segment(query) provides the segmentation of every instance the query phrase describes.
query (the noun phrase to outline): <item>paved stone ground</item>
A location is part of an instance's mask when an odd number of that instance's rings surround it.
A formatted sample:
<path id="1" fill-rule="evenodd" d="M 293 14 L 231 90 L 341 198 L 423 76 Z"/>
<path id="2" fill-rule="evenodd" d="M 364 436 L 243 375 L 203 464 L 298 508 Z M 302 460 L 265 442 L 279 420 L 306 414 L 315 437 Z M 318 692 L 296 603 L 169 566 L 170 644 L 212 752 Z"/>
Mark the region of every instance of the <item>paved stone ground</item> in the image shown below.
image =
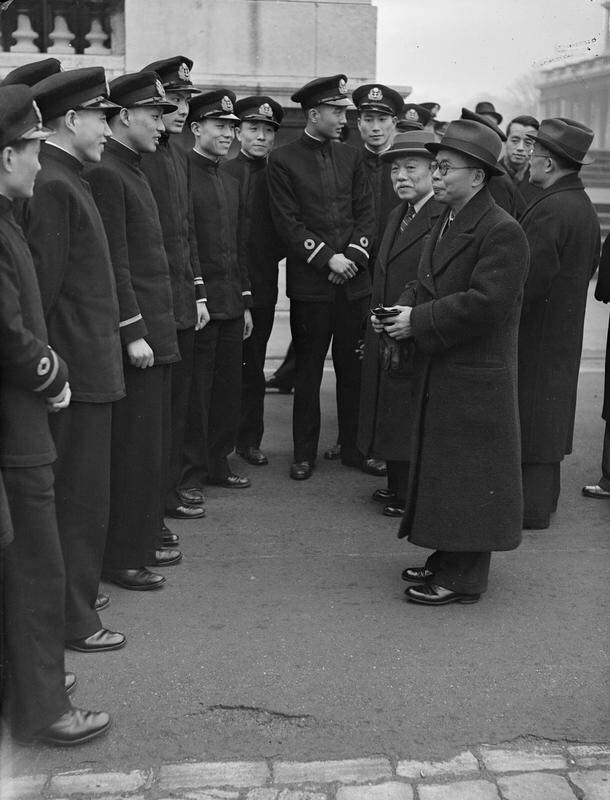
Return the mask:
<path id="1" fill-rule="evenodd" d="M 524 740 L 503 748 L 485 745 L 459 754 L 447 761 L 394 760 L 383 756 L 329 761 L 265 761 L 189 762 L 127 772 L 98 772 L 83 770 L 5 779 L 0 783 L 0 797 L 4 800 L 27 798 L 94 798 L 98 800 L 164 800 L 169 797 L 184 800 L 608 800 L 610 793 L 610 747 L 601 745 L 563 745 L 539 741 L 534 743 Z"/>

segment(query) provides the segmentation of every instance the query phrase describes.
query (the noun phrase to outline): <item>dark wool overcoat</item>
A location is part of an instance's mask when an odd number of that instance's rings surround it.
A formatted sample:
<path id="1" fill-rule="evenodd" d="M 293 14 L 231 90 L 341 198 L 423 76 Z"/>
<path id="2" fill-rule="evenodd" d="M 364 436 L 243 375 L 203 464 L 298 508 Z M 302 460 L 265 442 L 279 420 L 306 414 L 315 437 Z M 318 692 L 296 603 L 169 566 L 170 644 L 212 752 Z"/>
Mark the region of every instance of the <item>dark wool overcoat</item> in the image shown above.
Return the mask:
<path id="1" fill-rule="evenodd" d="M 539 194 L 530 204 L 520 220 L 529 243 L 531 256 L 530 272 L 525 287 L 519 334 L 519 402 L 522 442 L 522 459 L 524 463 L 551 463 L 561 461 L 572 449 L 576 396 L 588 284 L 598 265 L 600 248 L 600 230 L 597 216 L 578 175 L 573 173 L 563 177 Z"/>
<path id="2" fill-rule="evenodd" d="M 518 223 L 494 202 L 487 188 L 481 189 L 458 214 L 442 238 L 437 240 L 445 217 L 440 217 L 425 246 L 419 266 L 416 305 L 411 316 L 418 357 L 414 381 L 414 427 L 411 454 L 411 469 L 405 512 L 399 534 L 417 545 L 445 551 L 490 551 L 514 549 L 520 543 L 523 511 L 517 395 L 517 333 L 523 286 L 528 270 L 528 244 Z"/>
<path id="3" fill-rule="evenodd" d="M 608 234 L 605 239 L 600 260 L 598 278 L 595 293 L 596 300 L 606 303 L 610 303 L 610 234 Z M 606 351 L 604 401 L 602 416 L 606 421 L 610 421 L 610 322 L 609 324 Z"/>
<path id="4" fill-rule="evenodd" d="M 375 454 L 382 458 L 394 460 L 408 460 L 412 422 L 411 395 L 411 378 L 390 372 L 382 366 L 379 335 L 374 332 L 369 319 L 365 338 L 359 422 L 358 445 L 361 452 Z M 431 197 L 421 208 L 401 235 L 400 224 L 407 211 L 408 202 L 404 201 L 391 212 L 380 246 L 374 271 L 372 307 L 382 304 L 388 306 L 397 303 L 406 284 L 416 279 L 418 265 L 426 238 L 444 208 Z"/>

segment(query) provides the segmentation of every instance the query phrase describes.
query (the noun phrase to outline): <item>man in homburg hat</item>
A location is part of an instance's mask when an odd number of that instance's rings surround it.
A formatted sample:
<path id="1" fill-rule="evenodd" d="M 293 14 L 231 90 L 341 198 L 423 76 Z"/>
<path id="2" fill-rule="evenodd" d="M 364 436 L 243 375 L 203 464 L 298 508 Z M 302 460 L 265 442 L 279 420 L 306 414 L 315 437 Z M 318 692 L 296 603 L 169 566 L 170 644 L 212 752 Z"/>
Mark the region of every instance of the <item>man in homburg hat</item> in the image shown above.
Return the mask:
<path id="1" fill-rule="evenodd" d="M 0 386 L 0 465 L 15 537 L 3 552 L 3 586 L 7 660 L 9 669 L 5 708 L 13 736 L 26 743 L 72 745 L 89 740 L 105 731 L 111 723 L 108 714 L 72 708 L 65 687 L 74 685 L 75 677 L 64 673 L 65 611 L 65 570 L 55 511 L 52 465 L 57 453 L 48 427 L 48 412 L 64 413 L 70 402 L 67 366 L 49 345 L 35 269 L 25 238 L 12 216 L 12 200 L 31 197 L 35 178 L 40 168 L 38 157 L 40 142 L 51 133 L 42 127 L 41 117 L 28 86 L 18 84 L 0 88 L 0 368 L 3 374 Z"/>
<path id="2" fill-rule="evenodd" d="M 560 466 L 564 456 L 572 451 L 577 386 L 588 284 L 598 265 L 600 248 L 599 220 L 578 174 L 582 165 L 589 162 L 585 156 L 593 139 L 593 131 L 571 119 L 555 118 L 541 121 L 531 156 L 530 180 L 542 190 L 531 202 L 520 219 L 530 246 L 531 266 L 525 289 L 519 336 L 519 401 L 521 425 L 524 497 L 524 528 L 549 528 L 551 513 L 556 509 L 560 488 Z"/>
<path id="3" fill-rule="evenodd" d="M 375 231 L 374 206 L 361 152 L 339 142 L 349 104 L 346 75 L 338 75 L 314 79 L 292 95 L 292 101 L 301 104 L 306 118 L 306 128 L 299 139 L 276 150 L 270 155 L 268 173 L 272 212 L 277 229 L 287 248 L 287 292 L 291 302 L 290 314 L 292 338 L 296 354 L 296 368 L 293 425 L 294 458 L 289 475 L 296 480 L 310 479 L 316 461 L 320 428 L 320 387 L 325 357 L 331 340 L 337 384 L 337 404 L 342 464 L 362 467 L 365 458 L 356 446 L 361 366 L 356 351 L 371 292 L 369 253 Z"/>
<path id="4" fill-rule="evenodd" d="M 110 130 L 106 118 L 120 109 L 109 100 L 105 72 L 101 66 L 55 73 L 32 87 L 45 124 L 55 133 L 40 149 L 41 170 L 25 215 L 25 229 L 36 267 L 50 343 L 66 359 L 71 377 L 72 403 L 63 413 L 49 417 L 58 457 L 54 466 L 57 515 L 66 571 L 66 641 L 69 648 L 93 653 L 123 647 L 126 637 L 103 628 L 95 607 L 107 534 L 110 496 L 110 446 L 113 402 L 125 397 L 116 286 L 105 229 L 90 189 L 83 177 L 83 163 L 99 162 Z"/>
<path id="5" fill-rule="evenodd" d="M 99 164 L 90 164 L 84 175 L 89 181 L 106 230 L 117 285 L 126 397 L 114 404 L 112 422 L 110 519 L 103 573 L 105 579 L 131 590 L 148 590 L 160 588 L 166 580 L 163 576 L 149 570 L 146 566 L 167 566 L 180 562 L 181 552 L 157 548 L 164 472 L 163 460 L 170 423 L 171 364 L 179 360 L 169 271 L 157 206 L 148 181 L 140 168 L 141 154 L 154 152 L 164 129 L 162 115 L 177 108 L 167 101 L 161 81 L 155 72 L 138 72 L 117 77 L 110 85 L 110 99 L 122 108 L 109 121 L 112 133 Z"/>
<path id="6" fill-rule="evenodd" d="M 372 498 L 384 504 L 383 513 L 387 516 L 403 516 L 409 468 L 410 432 L 412 425 L 411 400 L 411 370 L 405 359 L 407 348 L 387 335 L 389 331 L 399 331 L 408 312 L 379 321 L 375 317 L 367 329 L 364 351 L 358 442 L 361 451 L 377 453 L 387 464 L 387 489 L 378 489 Z M 391 147 L 379 156 L 390 167 L 390 179 L 400 204 L 390 213 L 378 254 L 374 276 L 371 307 L 383 306 L 401 310 L 403 289 L 416 279 L 418 264 L 425 241 L 443 208 L 433 197 L 430 164 L 433 157 L 425 145 L 435 141 L 434 133 L 427 131 L 413 131 L 397 134 Z"/>
<path id="7" fill-rule="evenodd" d="M 517 332 L 523 287 L 528 267 L 528 245 L 519 224 L 493 201 L 487 186 L 490 176 L 502 173 L 497 164 L 502 142 L 495 132 L 477 122 L 462 120 L 451 122 L 441 142 L 425 145 L 434 155 L 432 179 L 435 198 L 447 207 L 424 246 L 418 273 L 415 303 L 399 331 L 388 333 L 397 340 L 412 337 L 417 351 L 414 396 L 414 426 L 406 507 L 399 535 L 415 544 L 435 550 L 423 567 L 407 567 L 402 577 L 417 584 L 405 590 L 409 601 L 430 605 L 476 602 L 487 587 L 491 552 L 515 549 L 521 541 L 522 502 L 517 397 Z"/>
<path id="8" fill-rule="evenodd" d="M 148 64 L 142 71 L 154 71 L 159 75 L 168 101 L 176 106 L 176 110 L 163 114 L 164 129 L 155 152 L 142 154 L 141 167 L 151 186 L 158 208 L 170 273 L 176 333 L 180 354 L 180 361 L 173 364 L 171 370 L 171 441 L 167 442 L 168 452 L 164 453 L 165 473 L 162 501 L 162 512 L 173 518 L 194 519 L 204 517 L 203 494 L 194 491 L 183 493 L 179 488 L 187 410 L 192 378 L 194 341 L 195 332 L 210 321 L 206 303 L 205 288 L 200 269 L 194 233 L 186 154 L 176 141 L 182 132 L 188 115 L 190 98 L 201 91 L 193 86 L 190 76 L 193 62 L 182 54 Z M 178 536 L 169 530 L 161 519 L 161 546 L 174 547 L 179 543 Z"/>
<path id="9" fill-rule="evenodd" d="M 284 246 L 275 229 L 271 215 L 266 175 L 268 158 L 284 115 L 282 106 L 272 98 L 265 95 L 256 95 L 240 99 L 235 105 L 235 113 L 241 121 L 235 131 L 241 147 L 237 157 L 223 163 L 221 168 L 238 180 L 241 188 L 243 208 L 242 231 L 252 294 L 252 308 L 253 332 L 243 343 L 241 415 L 236 444 L 236 452 L 252 465 L 259 466 L 269 463 L 267 457 L 260 449 L 264 429 L 265 361 L 267 344 L 272 330 L 278 291 L 278 263 L 284 256 Z"/>

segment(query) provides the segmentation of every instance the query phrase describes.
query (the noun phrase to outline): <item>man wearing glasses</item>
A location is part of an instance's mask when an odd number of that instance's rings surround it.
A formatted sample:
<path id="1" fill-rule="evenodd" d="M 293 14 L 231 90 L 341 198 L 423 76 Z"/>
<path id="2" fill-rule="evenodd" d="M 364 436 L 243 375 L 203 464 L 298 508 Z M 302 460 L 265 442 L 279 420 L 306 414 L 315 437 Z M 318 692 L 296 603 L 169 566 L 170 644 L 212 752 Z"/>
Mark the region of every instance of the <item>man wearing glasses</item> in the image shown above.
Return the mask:
<path id="1" fill-rule="evenodd" d="M 486 589 L 492 551 L 514 550 L 521 541 L 522 504 L 517 396 L 517 334 L 523 286 L 528 270 L 528 245 L 520 225 L 493 201 L 487 185 L 491 176 L 503 173 L 497 162 L 502 145 L 498 135 L 483 124 L 468 120 L 451 121 L 441 142 L 425 144 L 436 160 L 431 163 L 434 197 L 448 207 L 431 232 L 419 265 L 415 303 L 400 312 L 401 327 L 387 326 L 388 335 L 398 340 L 412 338 L 417 351 L 414 384 L 414 428 L 410 457 L 411 465 L 405 512 L 398 535 L 417 545 L 435 550 L 423 566 L 407 567 L 401 577 L 416 584 L 405 591 L 409 600 L 420 604 L 475 603 Z"/>
<path id="2" fill-rule="evenodd" d="M 599 221 L 578 174 L 582 165 L 587 163 L 586 154 L 593 140 L 593 132 L 583 124 L 564 118 L 542 120 L 531 156 L 530 179 L 541 190 L 522 215 L 521 222 L 530 246 L 531 268 L 525 287 L 519 335 L 519 403 L 521 423 L 524 501 L 524 528 L 547 529 L 559 498 L 561 461 L 572 449 L 576 395 L 588 284 L 598 265 L 600 249 L 600 232 Z"/>

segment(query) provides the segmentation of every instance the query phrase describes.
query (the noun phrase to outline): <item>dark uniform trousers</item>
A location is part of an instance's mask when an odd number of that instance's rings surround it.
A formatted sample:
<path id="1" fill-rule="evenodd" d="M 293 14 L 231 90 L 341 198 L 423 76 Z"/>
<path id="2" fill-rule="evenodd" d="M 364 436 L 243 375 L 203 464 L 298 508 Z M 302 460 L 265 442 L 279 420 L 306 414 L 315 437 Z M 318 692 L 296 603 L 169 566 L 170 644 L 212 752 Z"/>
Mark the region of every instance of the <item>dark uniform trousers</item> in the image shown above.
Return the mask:
<path id="1" fill-rule="evenodd" d="M 222 480 L 228 476 L 229 468 L 227 458 L 234 448 L 240 418 L 242 349 L 244 318 L 241 316 L 235 319 L 214 319 L 195 334 L 193 377 L 184 448 L 184 460 L 181 484 L 183 488 L 202 488 L 208 480 Z"/>
<path id="2" fill-rule="evenodd" d="M 387 483 L 388 489 L 396 494 L 398 500 L 402 505 L 405 502 L 409 475 L 410 462 L 405 460 L 386 460 L 387 468 Z"/>
<path id="3" fill-rule="evenodd" d="M 64 689 L 64 608 L 65 572 L 55 513 L 52 465 L 35 467 L 1 468 L 14 527 L 14 539 L 4 552 L 4 599 L 7 653 L 10 666 L 6 690 L 12 729 L 15 736 L 26 738 L 51 724 L 71 707 Z"/>
<path id="4" fill-rule="evenodd" d="M 524 525 L 541 526 L 549 527 L 550 521 L 550 514 L 556 511 L 560 492 L 561 480 L 561 461 L 546 463 L 522 463 L 522 470 L 524 505 Z"/>
<path id="5" fill-rule="evenodd" d="M 160 501 L 166 473 L 162 456 L 169 451 L 171 386 L 171 365 L 158 365 L 141 370 L 124 362 L 126 397 L 115 403 L 112 416 L 110 520 L 104 560 L 105 569 L 136 569 L 151 563 L 159 533 L 159 521 L 161 517 Z"/>
<path id="6" fill-rule="evenodd" d="M 59 459 L 54 463 L 56 511 L 62 549 L 65 561 L 66 581 L 65 640 L 85 638 L 101 629 L 102 625 L 94 606 L 97 595 L 107 535 L 110 501 L 110 447 L 111 443 L 112 403 L 73 402 L 68 408 L 59 413 L 49 415 L 49 422 Z"/>
<path id="7" fill-rule="evenodd" d="M 253 323 L 253 330 L 251 336 L 243 342 L 242 388 L 241 407 L 241 417 L 237 437 L 237 448 L 260 447 L 264 431 L 264 408 L 265 386 L 264 366 L 267 346 L 274 322 L 275 306 L 259 307 L 251 308 Z"/>
<path id="8" fill-rule="evenodd" d="M 336 379 L 336 392 L 339 432 L 338 439 L 342 446 L 342 459 L 346 460 L 360 456 L 356 445 L 359 411 L 361 364 L 356 351 L 369 305 L 369 297 L 348 301 L 344 288 L 337 287 L 333 302 L 313 302 L 292 299 L 290 309 L 291 334 L 296 356 L 295 390 L 293 412 L 294 461 L 316 461 L 320 430 L 320 390 L 326 354 L 332 338 L 332 356 Z"/>
<path id="9" fill-rule="evenodd" d="M 426 560 L 426 567 L 434 573 L 433 583 L 455 592 L 470 594 L 476 594 L 485 592 L 487 588 L 491 557 L 491 552 L 480 552 L 460 551 L 456 552 L 436 551 Z"/>
<path id="10" fill-rule="evenodd" d="M 177 339 L 181 360 L 171 365 L 171 440 L 168 457 L 164 462 L 168 465 L 164 484 L 165 488 L 164 497 L 165 509 L 175 509 L 182 503 L 177 494 L 177 488 L 179 484 L 182 470 L 188 407 L 193 375 L 195 328 L 177 329 Z"/>

